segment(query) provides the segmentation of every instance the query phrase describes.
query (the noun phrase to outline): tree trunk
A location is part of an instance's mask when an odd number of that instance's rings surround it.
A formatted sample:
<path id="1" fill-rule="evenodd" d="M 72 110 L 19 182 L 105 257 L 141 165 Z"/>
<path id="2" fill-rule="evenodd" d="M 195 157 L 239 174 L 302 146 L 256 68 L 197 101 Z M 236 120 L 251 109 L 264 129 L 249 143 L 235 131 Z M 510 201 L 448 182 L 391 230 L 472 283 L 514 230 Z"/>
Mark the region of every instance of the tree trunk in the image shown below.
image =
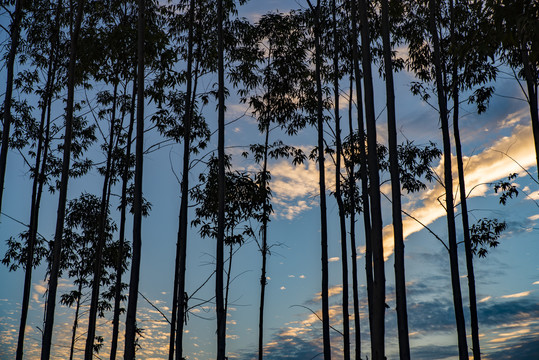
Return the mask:
<path id="1" fill-rule="evenodd" d="M 472 245 L 470 235 L 469 221 L 467 204 L 465 179 L 459 125 L 459 93 L 458 64 L 455 58 L 452 62 L 452 87 L 453 109 L 453 125 L 455 144 L 458 172 L 460 200 L 466 260 L 468 279 L 468 286 L 470 306 L 470 313 L 472 340 L 472 348 L 474 360 L 481 360 L 479 336 L 479 330 L 477 308 L 477 303 L 473 260 Z M 450 35 L 453 46 L 457 46 L 455 36 L 455 17 L 453 0 L 450 0 L 449 4 L 450 8 Z"/>
<path id="2" fill-rule="evenodd" d="M 122 285 L 123 263 L 125 243 L 125 231 L 127 198 L 127 189 L 129 174 L 129 164 L 131 153 L 131 142 L 135 118 L 135 103 L 137 91 L 136 76 L 133 80 L 133 86 L 131 102 L 130 119 L 127 136 L 125 159 L 122 174 L 121 206 L 120 215 L 119 244 L 116 272 L 115 295 L 114 297 L 115 301 L 113 315 L 113 328 L 111 346 L 110 360 L 115 360 L 117 351 L 119 330 L 119 323 L 121 300 Z"/>
<path id="3" fill-rule="evenodd" d="M 48 155 L 48 149 L 50 130 L 50 111 L 52 100 L 52 84 L 54 83 L 56 71 L 56 63 L 55 55 L 59 23 L 59 13 L 61 6 L 61 2 L 58 2 L 54 32 L 51 43 L 51 53 L 48 66 L 47 78 L 43 100 L 40 125 L 38 133 L 38 141 L 33 178 L 28 243 L 27 257 L 25 269 L 25 278 L 21 313 L 21 317 L 16 354 L 16 360 L 23 360 L 24 341 L 31 289 L 35 244 L 37 240 L 37 233 L 39 213 L 41 197 L 45 176 L 46 166 Z"/>
<path id="4" fill-rule="evenodd" d="M 396 297 L 396 305 L 399 345 L 400 360 L 410 360 L 410 351 L 408 329 L 407 307 L 405 274 L 404 253 L 404 240 L 403 233 L 400 182 L 397 141 L 396 115 L 392 63 L 390 36 L 389 9 L 388 0 L 382 0 L 382 32 L 385 76 L 386 90 L 386 101 L 388 120 L 388 138 L 391 182 L 392 196 L 392 212 L 394 236 L 395 277 Z"/>
<path id="5" fill-rule="evenodd" d="M 265 130 L 264 156 L 263 163 L 262 183 L 261 185 L 264 199 L 263 210 L 262 235 L 262 264 L 260 282 L 261 286 L 260 293 L 259 322 L 258 356 L 259 360 L 263 360 L 263 354 L 264 346 L 263 341 L 265 294 L 265 288 L 267 283 L 266 276 L 266 267 L 268 250 L 267 235 L 267 230 L 269 215 L 269 209 L 267 189 L 267 176 L 269 133 L 269 121 Z"/>
<path id="6" fill-rule="evenodd" d="M 366 285 L 367 289 L 369 320 L 369 326 L 371 330 L 371 337 L 372 339 L 373 299 L 373 282 L 372 255 L 372 248 L 370 240 L 371 236 L 371 221 L 368 190 L 368 183 L 367 164 L 365 142 L 365 129 L 363 121 L 362 93 L 361 88 L 361 74 L 359 64 L 359 52 L 357 42 L 359 35 L 357 25 L 357 18 L 356 1 L 351 0 L 351 10 L 352 36 L 354 43 L 352 46 L 352 50 L 354 73 L 356 88 L 358 133 L 359 133 L 360 172 L 361 184 L 362 188 L 361 193 L 361 197 L 363 205 L 363 212 L 366 248 L 365 253 Z M 361 358 L 360 353 L 356 353 L 356 358 Z"/>
<path id="7" fill-rule="evenodd" d="M 192 87 L 192 78 L 193 74 L 192 70 L 193 56 L 193 34 L 194 22 L 195 0 L 190 0 L 189 11 L 188 50 L 187 69 L 186 105 L 184 119 L 185 132 L 184 141 L 183 167 L 181 189 L 182 196 L 181 200 L 179 217 L 178 248 L 179 254 L 178 267 L 176 270 L 178 277 L 177 291 L 176 295 L 178 300 L 177 309 L 176 357 L 176 359 L 181 360 L 183 351 L 183 332 L 186 304 L 187 300 L 185 295 L 186 254 L 187 248 L 188 210 L 189 188 L 190 151 L 191 141 L 191 132 L 193 112 L 193 104 L 191 103 Z"/>
<path id="8" fill-rule="evenodd" d="M 223 289 L 224 245 L 225 211 L 225 195 L 226 191 L 225 168 L 225 152 L 224 148 L 225 132 L 225 125 L 224 118 L 225 114 L 224 77 L 224 43 L 223 24 L 224 20 L 223 7 L 223 0 L 217 0 L 218 44 L 218 232 L 216 248 L 216 306 L 217 328 L 217 360 L 225 360 L 226 346 L 225 330 L 226 328 L 226 314 L 224 308 Z"/>
<path id="9" fill-rule="evenodd" d="M 47 302 L 46 307 L 46 316 L 43 336 L 41 356 L 41 360 L 49 360 L 50 354 L 56 301 L 56 296 L 61 258 L 62 243 L 69 174 L 73 125 L 74 101 L 75 75 L 75 70 L 77 55 L 77 44 L 84 10 L 85 0 L 81 0 L 78 5 L 74 30 L 71 38 L 69 67 L 68 68 L 67 97 L 64 144 L 63 149 L 63 159 L 61 181 L 55 235 L 53 247 L 53 257 L 51 267 Z"/>
<path id="10" fill-rule="evenodd" d="M 342 274 L 342 284 L 343 288 L 342 297 L 343 325 L 343 344 L 344 360 L 350 360 L 350 340 L 349 317 L 348 261 L 346 232 L 345 213 L 341 190 L 341 158 L 342 154 L 341 133 L 339 109 L 339 55 L 336 49 L 338 41 L 337 30 L 336 1 L 332 0 L 332 6 L 333 28 L 333 37 L 335 48 L 333 56 L 334 78 L 334 99 L 336 150 L 336 168 L 335 172 L 336 190 L 335 195 L 337 202 L 339 211 L 340 227 L 341 256 Z"/>
<path id="11" fill-rule="evenodd" d="M 443 85 L 440 55 L 440 45 L 437 31 L 436 20 L 436 13 L 437 5 L 435 0 L 429 0 L 430 14 L 430 27 L 433 43 L 433 57 L 436 76 L 436 82 L 443 140 L 444 166 L 444 182 L 446 194 L 446 205 L 448 229 L 450 264 L 454 307 L 457 329 L 459 356 L 460 359 L 468 359 L 465 325 L 459 274 L 454 209 L 452 177 L 451 154 L 451 150 L 446 97 Z"/>
<path id="12" fill-rule="evenodd" d="M 76 340 L 76 334 L 78 326 L 78 322 L 80 307 L 80 303 L 82 295 L 82 282 L 80 282 L 78 288 L 78 293 L 79 295 L 77 299 L 75 315 L 72 330 L 72 336 L 71 340 L 70 353 L 69 360 L 73 360 L 75 342 Z"/>
<path id="13" fill-rule="evenodd" d="M 124 360 L 135 360 L 135 342 L 137 333 L 136 314 L 140 273 L 140 269 L 142 238 L 141 234 L 142 216 L 142 191 L 143 157 L 144 123 L 144 53 L 145 5 L 144 0 L 138 0 L 138 7 L 139 11 L 138 24 L 137 63 L 138 67 L 137 74 L 137 116 L 136 139 L 136 152 L 134 201 L 133 208 L 134 215 L 133 224 L 133 238 L 132 261 L 129 289 L 129 296 L 126 320 Z"/>
<path id="14" fill-rule="evenodd" d="M 315 69 L 316 85 L 317 107 L 318 147 L 319 177 L 320 212 L 321 218 L 321 251 L 322 273 L 322 311 L 324 360 L 331 360 L 331 355 L 329 313 L 329 301 L 328 290 L 329 286 L 328 271 L 328 250 L 326 200 L 325 174 L 324 153 L 323 124 L 323 106 L 321 76 L 321 49 L 320 40 L 321 36 L 320 15 L 320 0 L 318 0 L 315 10 L 314 29 L 315 39 Z"/>
<path id="15" fill-rule="evenodd" d="M 111 175 L 112 163 L 112 154 L 114 142 L 114 131 L 116 112 L 117 92 L 118 84 L 117 81 L 114 85 L 110 130 L 110 136 L 107 151 L 107 156 L 105 173 L 103 182 L 102 193 L 100 208 L 100 219 L 98 244 L 94 261 L 94 266 L 92 290 L 87 336 L 85 350 L 85 360 L 91 360 L 93 357 L 93 351 L 97 316 L 102 267 L 103 250 L 106 244 L 106 237 L 105 230 L 108 214 L 108 208 L 107 195 L 109 188 L 109 183 Z"/>
<path id="16" fill-rule="evenodd" d="M 373 286 L 371 340 L 372 359 L 376 360 L 384 360 L 384 333 L 385 326 L 384 322 L 385 308 L 385 280 L 384 261 L 382 235 L 382 225 L 380 193 L 377 152 L 376 121 L 374 107 L 374 95 L 372 81 L 369 27 L 367 13 L 367 2 L 363 0 L 360 3 L 360 21 L 362 25 L 361 38 L 362 36 L 362 59 L 364 82 L 368 153 L 367 155 L 369 179 L 370 208 L 371 212 L 371 227 L 370 240 L 372 248 L 374 273 Z"/>
<path id="17" fill-rule="evenodd" d="M 23 15 L 22 9 L 24 4 L 24 0 L 16 0 L 15 5 L 14 17 L 11 29 L 11 47 L 8 56 L 6 67 L 7 72 L 5 98 L 4 103 L 4 113 L 2 139 L 2 143 L 0 151 L 0 215 L 1 213 L 5 176 L 7 161 L 7 155 L 9 148 L 10 129 L 12 118 L 11 111 L 14 71 L 14 64 L 20 37 L 20 26 Z"/>
<path id="18" fill-rule="evenodd" d="M 358 278 L 356 241 L 355 236 L 355 185 L 354 164 L 351 160 L 348 168 L 349 190 L 349 195 L 351 207 L 350 216 L 350 236 L 351 250 L 353 294 L 354 319 L 355 337 L 355 359 L 361 359 L 361 333 L 360 322 Z M 352 117 L 353 78 L 351 75 L 350 78 L 349 118 L 349 129 L 351 137 L 354 131 Z M 352 147 L 352 153 L 356 152 L 354 141 L 351 145 Z"/>
<path id="19" fill-rule="evenodd" d="M 521 50 L 523 65 L 524 73 L 526 80 L 528 91 L 528 102 L 530 110 L 530 114 L 532 123 L 532 130 L 534 139 L 534 143 L 536 155 L 536 162 L 539 169 L 539 122 L 538 99 L 538 85 L 537 74 L 533 76 L 532 66 L 529 59 L 528 51 L 525 47 Z"/>

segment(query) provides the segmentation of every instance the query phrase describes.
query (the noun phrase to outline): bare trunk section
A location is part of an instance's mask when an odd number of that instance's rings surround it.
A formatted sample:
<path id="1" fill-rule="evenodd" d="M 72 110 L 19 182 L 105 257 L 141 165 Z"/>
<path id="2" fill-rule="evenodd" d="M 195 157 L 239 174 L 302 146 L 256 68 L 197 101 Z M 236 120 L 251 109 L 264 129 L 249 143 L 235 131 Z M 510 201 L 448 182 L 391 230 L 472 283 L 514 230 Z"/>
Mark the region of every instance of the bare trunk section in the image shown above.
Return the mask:
<path id="1" fill-rule="evenodd" d="M 68 70 L 66 115 L 65 126 L 65 133 L 63 151 L 63 159 L 61 181 L 54 242 L 53 245 L 53 257 L 51 267 L 46 308 L 45 323 L 43 335 L 41 357 L 42 360 L 49 360 L 50 356 L 55 311 L 58 280 L 61 258 L 63 232 L 69 175 L 71 148 L 73 125 L 74 101 L 75 75 L 75 70 L 77 55 L 77 45 L 80 31 L 84 8 L 85 0 L 81 0 L 78 5 L 74 29 L 71 40 L 70 53 L 70 58 Z"/>
<path id="2" fill-rule="evenodd" d="M 225 360 L 226 348 L 226 340 L 225 336 L 226 324 L 226 314 L 224 309 L 223 288 L 224 246 L 225 216 L 225 197 L 226 189 L 225 166 L 225 151 L 224 147 L 225 133 L 225 121 L 224 68 L 224 44 L 223 23 L 224 19 L 223 8 L 223 0 L 217 0 L 218 26 L 218 186 L 218 232 L 216 244 L 216 302 L 217 330 L 217 360 Z"/>
<path id="3" fill-rule="evenodd" d="M 350 238 L 351 250 L 352 272 L 353 301 L 354 313 L 355 343 L 355 359 L 361 359 L 361 333 L 360 322 L 358 278 L 357 255 L 355 233 L 355 185 L 354 164 L 351 160 L 348 168 L 349 190 L 349 196 L 351 209 L 350 214 Z M 350 93 L 348 114 L 349 118 L 349 127 L 350 135 L 354 133 L 352 117 L 353 95 L 353 77 L 350 75 Z M 352 143 L 352 153 L 356 153 L 355 143 Z"/>
<path id="4" fill-rule="evenodd" d="M 133 237 L 132 262 L 130 278 L 128 306 L 126 320 L 124 360 L 132 360 L 135 358 L 135 342 L 137 329 L 136 316 L 140 270 L 140 265 L 142 240 L 141 236 L 142 216 L 142 185 L 143 163 L 144 117 L 144 51 L 145 5 L 144 0 L 138 0 L 138 8 L 139 12 L 138 19 L 137 65 L 137 113 L 136 144 L 135 185 L 133 210 L 134 214 L 133 227 Z"/>
<path id="5" fill-rule="evenodd" d="M 436 82 L 443 140 L 444 166 L 444 182 L 446 194 L 446 205 L 448 229 L 449 251 L 454 308 L 456 321 L 459 353 L 459 359 L 468 359 L 468 351 L 467 347 L 465 325 L 459 274 L 454 209 L 452 176 L 451 155 L 451 151 L 446 94 L 444 90 L 442 75 L 442 67 L 440 57 L 440 46 L 436 23 L 436 9 L 438 8 L 435 0 L 429 0 L 430 14 L 430 27 L 433 43 L 433 55 L 436 77 Z"/>
<path id="6" fill-rule="evenodd" d="M 362 185 L 361 195 L 363 206 L 363 212 L 366 248 L 365 251 L 365 261 L 367 293 L 368 300 L 369 326 L 371 330 L 371 337 L 372 339 L 373 299 L 373 287 L 372 246 L 370 241 L 371 235 L 371 220 L 368 190 L 368 183 L 367 164 L 365 142 L 365 127 L 363 121 L 363 115 L 361 83 L 361 73 L 359 65 L 359 51 L 357 43 L 359 36 L 357 25 L 357 19 L 356 0 L 351 0 L 351 9 L 352 37 L 355 43 L 352 46 L 352 51 L 355 82 L 356 84 L 357 114 L 358 131 L 359 135 L 360 169 L 361 187 Z M 361 358 L 361 352 L 355 354 L 357 358 Z"/>
<path id="7" fill-rule="evenodd" d="M 337 30 L 336 1 L 332 0 L 332 6 L 333 28 L 333 37 L 335 48 L 333 56 L 334 78 L 334 99 L 336 150 L 336 168 L 335 172 L 336 186 L 335 196 L 337 201 L 339 211 L 340 229 L 341 256 L 342 274 L 342 284 L 343 288 L 342 299 L 343 323 L 343 344 L 344 360 L 350 360 L 350 338 L 349 315 L 348 263 L 345 210 L 342 198 L 341 187 L 341 160 L 342 152 L 341 133 L 339 107 L 339 55 L 336 49 L 338 41 Z"/>
<path id="8" fill-rule="evenodd" d="M 382 0 L 382 32 L 385 76 L 386 92 L 386 100 L 388 120 L 388 138 L 391 182 L 392 196 L 392 212 L 394 236 L 394 244 L 396 300 L 396 305 L 399 345 L 399 354 L 401 360 L 410 360 L 410 350 L 408 330 L 407 304 L 406 293 L 405 269 L 404 258 L 404 243 L 402 219 L 402 214 L 399 167 L 398 156 L 395 99 L 390 37 L 389 7 L 388 0 Z"/>
<path id="9" fill-rule="evenodd" d="M 459 94 L 458 65 L 456 60 L 452 60 L 452 88 L 453 110 L 453 127 L 456 153 L 458 172 L 460 200 L 466 260 L 468 279 L 468 287 L 470 307 L 470 315 L 472 339 L 472 348 L 474 360 L 481 360 L 481 354 L 480 349 L 476 289 L 473 260 L 472 245 L 470 235 L 470 231 L 467 204 L 465 179 L 459 125 Z M 450 0 L 449 4 L 450 8 L 450 34 L 452 46 L 457 46 L 455 36 L 455 18 L 453 0 Z"/>
<path id="10" fill-rule="evenodd" d="M 176 353 L 176 359 L 181 360 L 183 352 L 183 330 L 186 306 L 187 300 L 185 290 L 186 260 L 187 246 L 188 210 L 190 157 L 191 137 L 192 119 L 193 115 L 192 92 L 194 96 L 192 80 L 193 74 L 192 70 L 193 56 L 193 36 L 195 1 L 191 0 L 189 10 L 188 52 L 187 67 L 187 77 L 186 104 L 184 118 L 185 135 L 184 140 L 183 167 L 181 187 L 181 199 L 179 219 L 178 244 L 179 257 L 176 272 L 178 276 L 177 289 L 176 296 L 178 300 L 177 305 L 177 314 Z"/>
<path id="11" fill-rule="evenodd" d="M 385 278 L 382 231 L 382 224 L 380 194 L 378 163 L 376 147 L 377 146 L 376 125 L 374 106 L 374 94 L 372 82 L 372 78 L 370 48 L 370 39 L 367 9 L 368 3 L 364 0 L 360 1 L 360 19 L 362 27 L 361 35 L 362 41 L 362 61 L 364 81 L 367 134 L 368 152 L 367 156 L 368 166 L 371 219 L 371 227 L 370 240 L 372 248 L 374 277 L 373 286 L 371 340 L 372 359 L 376 360 L 384 360 L 384 338 L 385 326 L 384 322 L 385 310 Z"/>
<path id="12" fill-rule="evenodd" d="M 73 325 L 72 330 L 72 335 L 70 349 L 70 353 L 69 360 L 73 360 L 75 341 L 76 343 L 76 335 L 78 326 L 78 322 L 80 309 L 80 305 L 82 294 L 82 282 L 80 282 L 78 288 L 78 292 L 79 296 L 78 296 L 76 304 L 76 308 Z"/>
<path id="13" fill-rule="evenodd" d="M 527 85 L 528 93 L 528 102 L 530 110 L 530 114 L 532 123 L 532 129 L 534 140 L 534 144 L 536 155 L 536 161 L 539 169 L 539 121 L 538 98 L 538 86 L 537 73 L 534 78 L 529 57 L 528 51 L 525 47 L 521 50 L 523 65 L 523 67 Z"/>
<path id="14" fill-rule="evenodd" d="M 264 344 L 263 343 L 264 317 L 265 295 L 265 290 L 267 282 L 266 277 L 266 268 L 268 249 L 267 234 L 267 230 L 269 215 L 269 206 L 267 196 L 267 176 L 269 133 L 269 121 L 265 130 L 264 157 L 262 179 L 262 183 L 261 185 L 264 197 L 262 231 L 262 247 L 261 251 L 262 255 L 262 264 L 260 282 L 261 286 L 260 293 L 259 322 L 258 356 L 259 360 L 263 359 Z"/>
<path id="15" fill-rule="evenodd" d="M 6 169 L 7 161 L 7 155 L 9 148 L 9 143 L 11 120 L 12 122 L 11 110 L 13 86 L 14 72 L 14 64 L 20 37 L 20 26 L 23 15 L 22 9 L 24 4 L 24 0 L 17 0 L 15 3 L 14 19 L 11 28 L 11 45 L 6 66 L 7 70 L 6 87 L 4 105 L 4 113 L 2 139 L 2 143 L 0 153 L 0 213 L 1 215 L 2 202 Z"/>
<path id="16" fill-rule="evenodd" d="M 322 273 L 322 310 L 323 332 L 323 337 L 324 359 L 327 360 L 331 359 L 331 350 L 329 328 L 330 330 L 329 317 L 329 301 L 328 290 L 329 286 L 328 271 L 328 250 L 326 200 L 325 174 L 324 151 L 323 126 L 323 106 L 321 76 L 321 49 L 320 40 L 321 36 L 320 21 L 320 0 L 318 0 L 315 10 L 315 27 L 314 31 L 315 35 L 315 71 L 316 85 L 317 107 L 318 147 L 319 177 L 320 212 L 321 218 L 321 251 Z"/>

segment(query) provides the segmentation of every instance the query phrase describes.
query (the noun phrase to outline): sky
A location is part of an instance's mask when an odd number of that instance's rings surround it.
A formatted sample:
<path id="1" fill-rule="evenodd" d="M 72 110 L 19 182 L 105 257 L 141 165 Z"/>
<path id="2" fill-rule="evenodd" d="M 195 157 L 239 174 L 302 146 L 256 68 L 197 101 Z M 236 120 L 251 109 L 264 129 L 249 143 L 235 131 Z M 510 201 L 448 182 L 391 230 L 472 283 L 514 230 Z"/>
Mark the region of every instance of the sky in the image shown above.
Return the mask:
<path id="1" fill-rule="evenodd" d="M 508 224 L 497 248 L 490 250 L 487 257 L 475 260 L 481 348 L 485 359 L 535 359 L 539 357 L 539 268 L 538 255 L 539 185 L 530 177 L 537 177 L 529 110 L 517 82 L 510 75 L 500 74 L 488 112 L 478 116 L 468 104 L 461 104 L 461 131 L 471 222 L 487 217 L 496 217 Z M 271 253 L 268 262 L 265 322 L 265 359 L 305 359 L 322 358 L 322 326 L 317 317 L 321 310 L 320 221 L 317 166 L 312 161 L 296 167 L 284 159 L 270 163 L 274 212 L 268 230 Z M 180 197 L 176 175 L 181 173 L 182 145 L 171 145 L 149 154 L 144 159 L 144 194 L 153 205 L 150 216 L 144 219 L 140 291 L 149 301 L 139 296 L 138 322 L 144 330 L 137 357 L 141 359 L 164 359 L 168 353 L 168 323 L 162 314 L 170 318 L 172 282 Z M 404 216 L 406 274 L 411 350 L 413 359 L 456 359 L 458 354 L 451 290 L 448 253 L 436 238 L 414 220 Z M 201 238 L 194 227 L 189 233 L 186 292 L 193 297 L 188 304 L 192 307 L 184 333 L 184 347 L 186 359 L 212 359 L 216 351 L 213 269 L 215 242 Z M 257 356 L 259 287 L 261 256 L 255 241 L 249 240 L 233 255 L 229 307 L 227 317 L 227 352 L 230 359 L 251 360 Z M 413 75 L 403 71 L 395 77 L 399 141 L 412 140 L 420 146 L 432 141 L 441 146 L 441 136 L 437 112 L 408 91 Z M 31 184 L 28 179 L 28 170 L 19 154 L 12 151 L 9 155 L 2 216 L 0 220 L 0 255 L 6 252 L 5 240 L 23 230 L 27 220 Z M 3 265 L 0 269 L 0 359 L 12 359 L 15 353 L 24 275 L 22 271 L 10 272 Z M 342 327 L 342 289 L 340 237 L 336 201 L 328 196 L 330 307 L 331 326 L 340 331 Z M 444 211 L 438 200 L 444 191 L 438 183 L 431 183 L 426 190 L 411 195 L 403 194 L 403 208 L 445 241 L 447 233 Z M 382 197 L 386 267 L 386 350 L 388 359 L 398 359 L 390 203 Z M 26 359 L 39 359 L 46 282 L 42 265 L 34 273 L 25 349 Z M 258 134 L 255 119 L 244 115 L 226 129 L 227 153 L 232 154 L 234 169 L 256 170 L 252 162 L 240 157 L 245 146 L 264 139 Z M 360 285 L 362 354 L 370 356 L 363 252 L 365 243 L 361 218 L 357 223 L 358 264 Z M 53 357 L 63 359 L 69 351 L 74 309 L 58 305 L 53 342 Z M 267 11 L 278 9 L 285 11 L 301 4 L 270 0 L 263 2 L 249 2 L 239 13 L 254 21 Z M 56 195 L 44 194 L 39 233 L 53 238 L 57 200 Z M 519 175 L 514 181 L 520 195 L 503 206 L 489 184 L 507 177 L 511 172 Z M 379 142 L 386 143 L 385 86 L 380 79 L 375 79 L 375 101 Z M 83 179 L 70 182 L 68 198 L 74 198 L 84 191 L 99 194 L 101 178 L 95 171 Z M 306 129 L 293 138 L 272 131 L 270 141 L 280 140 L 307 150 L 313 149 L 316 139 L 314 129 Z M 461 282 L 469 346 L 471 346 L 464 253 L 462 243 L 459 249 Z M 102 359 L 108 356 L 112 313 L 98 321 L 97 333 L 105 337 L 105 345 L 99 354 Z M 248 109 L 231 95 L 226 116 L 228 120 L 236 119 Z M 331 334 L 333 357 L 342 359 L 342 336 L 335 330 Z M 86 319 L 82 317 L 76 349 L 84 348 Z M 329 164 L 326 177 L 329 191 L 334 188 L 334 168 Z M 58 292 L 66 292 L 73 288 L 71 280 L 61 278 Z M 382 191 L 389 196 L 388 174 L 382 174 Z M 208 119 L 212 129 L 216 129 L 216 117 L 209 109 Z M 432 168 L 441 176 L 443 163 L 435 162 Z M 459 210 L 457 206 L 457 233 L 462 238 Z M 197 182 L 198 172 L 190 175 L 191 184 Z M 346 99 L 349 93 L 344 86 L 342 98 Z M 126 229 L 133 228 L 130 218 Z M 82 359 L 82 350 L 75 354 Z"/>

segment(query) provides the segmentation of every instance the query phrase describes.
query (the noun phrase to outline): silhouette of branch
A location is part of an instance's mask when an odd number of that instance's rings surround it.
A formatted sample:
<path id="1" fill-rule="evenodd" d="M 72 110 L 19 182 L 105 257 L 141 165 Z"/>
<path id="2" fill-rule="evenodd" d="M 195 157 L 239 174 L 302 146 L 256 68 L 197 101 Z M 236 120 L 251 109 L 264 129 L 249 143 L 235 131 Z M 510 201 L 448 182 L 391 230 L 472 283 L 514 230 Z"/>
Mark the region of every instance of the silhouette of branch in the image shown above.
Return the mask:
<path id="1" fill-rule="evenodd" d="M 138 293 L 156 310 L 160 313 L 169 324 L 171 324 L 170 320 L 169 320 L 163 312 L 156 306 L 147 298 L 139 291 Z"/>
<path id="2" fill-rule="evenodd" d="M 322 320 L 318 314 L 308 307 L 303 305 L 292 305 L 289 307 L 300 307 L 304 308 L 308 310 L 312 313 L 321 321 L 323 321 Z M 342 336 L 344 336 L 343 333 L 338 330 L 332 326 L 330 324 L 330 328 L 341 335 Z"/>

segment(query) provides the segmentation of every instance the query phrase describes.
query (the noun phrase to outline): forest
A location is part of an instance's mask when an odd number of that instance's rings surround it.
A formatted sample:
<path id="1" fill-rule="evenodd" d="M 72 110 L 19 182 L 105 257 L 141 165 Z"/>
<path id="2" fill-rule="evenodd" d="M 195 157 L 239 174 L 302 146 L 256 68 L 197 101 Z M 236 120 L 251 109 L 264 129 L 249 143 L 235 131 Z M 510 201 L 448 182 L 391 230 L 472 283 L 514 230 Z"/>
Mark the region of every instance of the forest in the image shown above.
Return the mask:
<path id="1" fill-rule="evenodd" d="M 0 16 L 2 64 L 0 182 L 0 359 L 9 359 L 307 359 L 539 359 L 538 231 L 539 227 L 539 2 L 535 0 L 272 0 L 57 0 L 1 0 Z"/>

